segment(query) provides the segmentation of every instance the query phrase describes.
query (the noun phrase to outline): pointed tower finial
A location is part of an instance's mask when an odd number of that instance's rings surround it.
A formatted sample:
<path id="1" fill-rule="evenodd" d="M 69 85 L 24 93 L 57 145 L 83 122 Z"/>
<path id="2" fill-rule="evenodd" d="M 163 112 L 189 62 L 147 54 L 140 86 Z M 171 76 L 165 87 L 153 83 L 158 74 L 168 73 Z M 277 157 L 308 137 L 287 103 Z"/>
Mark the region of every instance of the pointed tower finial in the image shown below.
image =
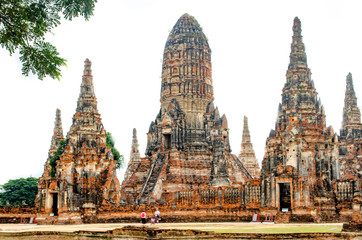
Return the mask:
<path id="1" fill-rule="evenodd" d="M 248 124 L 248 120 L 247 116 L 244 116 L 244 124 L 243 128 L 242 143 L 250 142 L 250 134 Z"/>
<path id="2" fill-rule="evenodd" d="M 139 153 L 139 146 L 137 136 L 137 131 L 135 127 L 133 130 L 133 136 L 131 150 L 131 157 L 132 159 L 132 154 L 135 153 Z"/>
<path id="3" fill-rule="evenodd" d="M 84 62 L 84 71 L 83 75 L 85 76 L 89 75 L 90 77 L 92 74 L 91 65 L 92 65 L 91 61 L 87 58 L 86 59 Z"/>
<path id="4" fill-rule="evenodd" d="M 222 128 L 228 128 L 228 123 L 227 118 L 225 114 L 223 114 L 222 119 Z"/>
<path id="5" fill-rule="evenodd" d="M 346 95 L 355 96 L 355 93 L 353 83 L 352 74 L 349 72 L 346 78 Z"/>
<path id="6" fill-rule="evenodd" d="M 290 57 L 290 62 L 288 68 L 288 69 L 307 68 L 307 57 L 305 52 L 305 48 L 301 32 L 302 32 L 300 19 L 297 17 L 295 17 L 293 25 L 293 32 Z"/>
<path id="7" fill-rule="evenodd" d="M 60 128 L 61 128 L 62 131 L 62 127 L 61 114 L 61 110 L 57 108 L 56 110 L 56 114 L 55 127 Z M 63 136 L 63 131 L 62 134 Z"/>
<path id="8" fill-rule="evenodd" d="M 81 88 L 76 111 L 79 112 L 98 112 L 97 107 L 97 102 L 96 97 L 94 91 L 93 79 L 91 67 L 92 63 L 88 58 L 84 61 L 84 68 L 81 86 Z"/>
<path id="9" fill-rule="evenodd" d="M 297 17 L 294 18 L 293 29 L 293 37 L 302 37 L 301 32 L 302 31 L 301 26 L 301 22 L 299 18 Z"/>

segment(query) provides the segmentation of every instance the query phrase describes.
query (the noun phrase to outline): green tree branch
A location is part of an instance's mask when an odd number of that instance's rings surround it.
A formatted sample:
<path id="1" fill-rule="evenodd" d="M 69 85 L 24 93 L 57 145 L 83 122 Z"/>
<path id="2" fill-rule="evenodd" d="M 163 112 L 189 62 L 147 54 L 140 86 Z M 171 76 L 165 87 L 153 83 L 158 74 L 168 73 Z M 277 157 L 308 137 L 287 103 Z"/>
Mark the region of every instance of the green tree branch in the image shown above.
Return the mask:
<path id="1" fill-rule="evenodd" d="M 54 79 L 60 80 L 61 74 L 60 67 L 66 66 L 66 59 L 60 57 L 56 47 L 45 41 L 44 35 L 60 24 L 61 16 L 70 21 L 74 18 L 81 16 L 88 20 L 93 14 L 94 7 L 97 0 L 4 0 L 0 0 L 0 46 L 5 49 L 12 55 L 15 51 L 19 49 L 20 59 L 22 63 L 22 74 L 28 76 L 30 72 L 37 76 L 41 80 L 48 76 Z"/>

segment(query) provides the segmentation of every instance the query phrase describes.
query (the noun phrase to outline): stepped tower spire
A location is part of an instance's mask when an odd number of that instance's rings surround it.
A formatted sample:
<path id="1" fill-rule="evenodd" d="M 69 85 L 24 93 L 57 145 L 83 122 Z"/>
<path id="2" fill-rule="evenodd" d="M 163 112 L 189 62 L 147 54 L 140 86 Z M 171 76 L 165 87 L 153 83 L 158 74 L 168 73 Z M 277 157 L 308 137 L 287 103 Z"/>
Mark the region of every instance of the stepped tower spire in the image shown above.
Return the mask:
<path id="1" fill-rule="evenodd" d="M 93 79 L 91 67 L 92 64 L 90 60 L 87 58 L 84 63 L 84 68 L 80 90 L 80 94 L 78 100 L 77 108 L 76 111 L 79 112 L 89 112 L 98 113 L 97 106 L 97 100 L 94 91 Z"/>
<path id="2" fill-rule="evenodd" d="M 245 115 L 244 118 L 244 122 L 242 139 L 241 148 L 240 152 L 238 157 L 241 161 L 250 174 L 252 175 L 254 179 L 256 178 L 260 178 L 260 171 L 259 164 L 256 158 L 252 143 L 251 142 L 250 133 L 248 125 L 248 119 Z"/>
<path id="3" fill-rule="evenodd" d="M 172 99 L 176 99 L 180 107 L 186 114 L 186 125 L 193 128 L 202 128 L 203 125 L 202 120 L 208 104 L 214 99 L 213 92 L 211 62 L 211 51 L 206 37 L 199 24 L 195 18 L 186 13 L 181 17 L 174 26 L 169 35 L 166 43 L 163 58 L 161 93 L 161 109 L 163 110 L 168 107 Z"/>
<path id="4" fill-rule="evenodd" d="M 56 117 L 54 123 L 54 132 L 51 141 L 51 146 L 49 150 L 49 157 L 51 158 L 53 155 L 56 150 L 57 152 L 57 149 L 61 140 L 64 140 L 62 124 L 61 117 L 61 111 L 62 110 L 58 109 L 56 111 Z"/>
<path id="5" fill-rule="evenodd" d="M 357 98 L 354 89 L 352 75 L 353 74 L 349 73 L 346 78 L 346 87 L 344 103 L 343 114 L 343 120 L 341 130 L 341 137 L 346 137 L 348 133 L 352 133 L 354 129 L 357 130 L 362 130 L 361 120 L 361 116 L 360 111 L 357 105 Z"/>
<path id="6" fill-rule="evenodd" d="M 293 33 L 291 47 L 290 58 L 290 62 L 286 74 L 286 78 L 287 80 L 284 86 L 282 97 L 282 105 L 286 105 L 293 108 L 303 106 L 308 112 L 308 108 L 305 104 L 312 106 L 322 113 L 323 107 L 317 99 L 317 93 L 315 89 L 313 81 L 311 78 L 311 71 L 308 67 L 307 62 L 307 56 L 305 51 L 305 47 L 303 42 L 303 38 L 301 34 L 301 22 L 299 18 L 295 17 L 293 24 Z M 308 90 L 308 98 L 305 90 Z"/>
<path id="7" fill-rule="evenodd" d="M 86 138 L 88 140 L 87 145 L 91 145 L 90 141 L 96 142 L 102 145 L 106 143 L 106 131 L 101 120 L 100 114 L 98 113 L 97 104 L 97 99 L 94 92 L 93 78 L 92 74 L 91 65 L 91 61 L 87 58 L 84 63 L 84 68 L 80 90 L 79 99 L 78 97 L 76 112 L 73 116 L 73 123 L 67 136 L 74 136 L 73 139 L 77 141 L 81 141 L 83 143 Z M 82 148 L 74 148 L 74 150 L 79 150 Z M 89 131 L 91 125 L 92 127 L 92 131 Z M 66 151 L 71 151 L 71 149 L 67 149 Z"/>
<path id="8" fill-rule="evenodd" d="M 303 38 L 301 32 L 302 32 L 300 19 L 297 17 L 295 17 L 293 25 L 293 33 L 291 46 L 290 61 L 288 68 L 288 69 L 307 68 L 307 58 L 303 41 Z"/>

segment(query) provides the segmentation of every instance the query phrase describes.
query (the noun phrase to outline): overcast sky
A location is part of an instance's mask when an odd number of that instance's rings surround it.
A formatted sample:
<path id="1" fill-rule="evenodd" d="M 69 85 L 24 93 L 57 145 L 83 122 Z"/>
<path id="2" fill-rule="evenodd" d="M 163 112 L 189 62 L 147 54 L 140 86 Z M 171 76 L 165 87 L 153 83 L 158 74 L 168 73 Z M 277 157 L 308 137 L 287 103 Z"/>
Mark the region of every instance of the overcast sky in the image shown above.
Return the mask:
<path id="1" fill-rule="evenodd" d="M 93 17 L 87 22 L 81 19 L 63 23 L 47 37 L 58 49 L 62 57 L 68 60 L 67 67 L 62 68 L 62 81 L 47 79 L 40 81 L 33 77 L 21 76 L 21 66 L 15 53 L 12 57 L 4 50 L 0 49 L 0 92 L 1 112 L 0 125 L 1 129 L 0 148 L 0 184 L 19 177 L 41 176 L 47 156 L 53 131 L 56 108 L 61 108 L 64 136 L 69 130 L 79 94 L 84 62 L 87 57 L 92 61 L 95 91 L 98 101 L 98 107 L 106 130 L 114 134 L 117 149 L 129 160 L 133 128 L 137 128 L 141 155 L 145 156 L 146 136 L 150 123 L 155 119 L 160 107 L 161 64 L 165 42 L 171 29 L 182 14 L 188 13 L 197 19 L 208 39 L 212 52 L 212 63 L 215 103 L 221 114 L 225 113 L 229 122 L 231 146 L 234 154 L 239 154 L 242 135 L 243 116 L 248 115 L 251 137 L 258 160 L 262 161 L 266 139 L 275 122 L 289 59 L 293 20 L 296 15 L 301 19 L 302 29 L 308 60 L 317 91 L 325 108 L 327 122 L 338 134 L 341 127 L 346 75 L 351 71 L 357 96 L 362 97 L 362 18 L 360 1 L 314 1 L 269 1 L 237 1 L 185 0 L 181 1 L 163 0 L 109 0 L 97 2 Z M 118 176 L 121 181 L 124 175 L 120 171 Z M 361 107 L 361 98 L 357 102 Z"/>

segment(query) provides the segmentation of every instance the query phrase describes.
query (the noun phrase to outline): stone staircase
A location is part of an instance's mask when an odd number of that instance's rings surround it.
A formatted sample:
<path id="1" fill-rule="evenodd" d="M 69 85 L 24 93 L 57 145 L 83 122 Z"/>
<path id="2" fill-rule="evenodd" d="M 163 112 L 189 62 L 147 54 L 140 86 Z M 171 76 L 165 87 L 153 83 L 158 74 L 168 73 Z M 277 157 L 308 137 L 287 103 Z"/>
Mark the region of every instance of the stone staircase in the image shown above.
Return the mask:
<path id="1" fill-rule="evenodd" d="M 164 154 L 158 153 L 157 154 L 154 160 L 148 173 L 145 181 L 142 187 L 142 189 L 138 199 L 138 204 L 145 204 L 147 201 L 147 199 L 152 192 L 156 184 L 161 172 L 162 168 L 166 161 L 167 155 L 168 154 Z"/>
<path id="2" fill-rule="evenodd" d="M 317 217 L 318 221 L 326 222 L 330 222 L 337 218 L 338 216 L 336 206 L 337 205 L 336 202 L 335 198 L 332 196 L 331 195 L 327 196 L 315 197 L 315 206 L 318 206 L 319 211 L 318 212 Z"/>

